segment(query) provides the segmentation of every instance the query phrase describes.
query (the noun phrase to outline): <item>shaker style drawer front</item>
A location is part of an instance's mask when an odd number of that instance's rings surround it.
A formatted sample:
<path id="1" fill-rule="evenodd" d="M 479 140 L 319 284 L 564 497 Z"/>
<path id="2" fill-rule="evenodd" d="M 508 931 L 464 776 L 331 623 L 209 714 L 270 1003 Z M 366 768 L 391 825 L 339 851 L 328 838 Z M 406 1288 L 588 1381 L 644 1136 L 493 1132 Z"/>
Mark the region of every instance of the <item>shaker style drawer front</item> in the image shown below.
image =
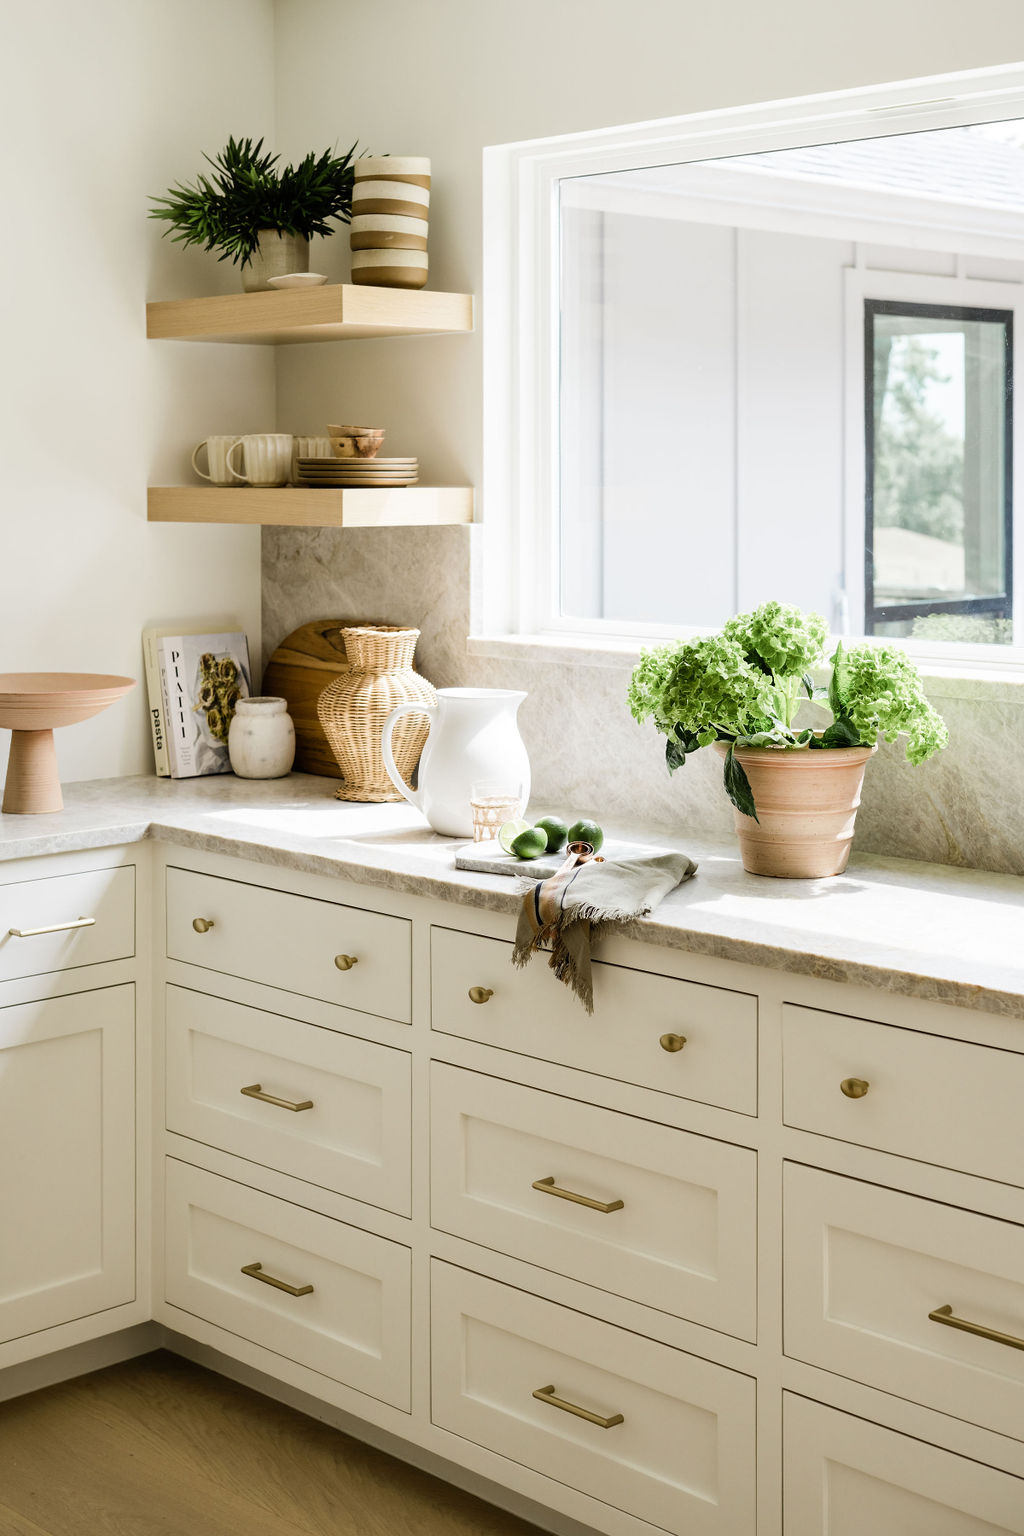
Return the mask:
<path id="1" fill-rule="evenodd" d="M 756 1333 L 756 1155 L 753 1151 L 435 1062 L 431 1080 L 431 1221 L 440 1229 L 670 1313 L 753 1341 Z"/>
<path id="2" fill-rule="evenodd" d="M 1008 1435 L 1024 1439 L 1024 1226 L 790 1163 L 785 1169 L 785 1347 L 787 1355 Z"/>
<path id="3" fill-rule="evenodd" d="M 166 1300 L 172 1305 L 332 1379 L 405 1411 L 410 1411 L 410 1252 L 406 1247 L 170 1158 L 166 1160 Z"/>
<path id="4" fill-rule="evenodd" d="M 0 1343 L 133 1301 L 135 1293 L 135 990 L 131 983 L 0 1009 Z"/>
<path id="5" fill-rule="evenodd" d="M 167 869 L 167 951 L 168 957 L 404 1023 L 411 1021 L 411 925 L 409 920 L 176 868 Z"/>
<path id="6" fill-rule="evenodd" d="M 0 886 L 0 982 L 81 966 L 132 958 L 135 953 L 135 867 L 123 867 L 63 875 Z"/>
<path id="7" fill-rule="evenodd" d="M 783 1528 L 789 1536 L 935 1536 L 1021 1536 L 1024 1531 L 1024 1480 L 894 1431 L 788 1393 L 783 1396 L 784 1458 Z"/>
<path id="8" fill-rule="evenodd" d="M 410 1215 L 410 1058 L 408 1053 L 179 987 L 166 988 L 166 1128 L 296 1177 L 403 1215 Z"/>
<path id="9" fill-rule="evenodd" d="M 432 1416 L 434 1424 L 678 1536 L 753 1536 L 755 1520 L 755 1382 L 749 1377 L 436 1260 L 431 1273 L 432 1353 Z"/>
<path id="10" fill-rule="evenodd" d="M 594 964 L 595 1013 L 589 1017 L 571 991 L 554 981 L 542 955 L 521 971 L 511 966 L 512 943 L 434 926 L 431 931 L 432 1025 L 435 1030 L 750 1115 L 757 1114 L 757 1000 L 753 996 L 602 962 Z"/>
<path id="11" fill-rule="evenodd" d="M 783 1007 L 784 1120 L 793 1127 L 1009 1183 L 1024 1184 L 1024 1054 L 994 1048 L 788 1004 Z"/>

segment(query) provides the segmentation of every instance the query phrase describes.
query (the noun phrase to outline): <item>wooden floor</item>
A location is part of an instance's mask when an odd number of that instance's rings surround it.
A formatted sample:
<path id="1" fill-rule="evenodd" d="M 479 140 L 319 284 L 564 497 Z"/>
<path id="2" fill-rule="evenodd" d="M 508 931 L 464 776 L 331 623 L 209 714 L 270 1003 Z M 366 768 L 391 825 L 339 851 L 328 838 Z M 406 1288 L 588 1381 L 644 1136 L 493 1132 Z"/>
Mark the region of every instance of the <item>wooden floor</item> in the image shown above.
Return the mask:
<path id="1" fill-rule="evenodd" d="M 159 1352 L 0 1405 L 0 1536 L 441 1536 L 538 1536 L 538 1530 L 330 1428 L 166 1352 Z"/>

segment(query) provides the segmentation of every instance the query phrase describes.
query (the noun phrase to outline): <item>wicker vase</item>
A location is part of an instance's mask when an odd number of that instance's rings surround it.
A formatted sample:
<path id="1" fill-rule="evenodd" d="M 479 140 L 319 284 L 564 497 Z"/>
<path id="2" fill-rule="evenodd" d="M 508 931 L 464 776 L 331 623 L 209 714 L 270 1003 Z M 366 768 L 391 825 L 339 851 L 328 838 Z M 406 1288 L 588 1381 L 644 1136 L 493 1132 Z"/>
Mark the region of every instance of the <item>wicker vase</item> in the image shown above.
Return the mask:
<path id="1" fill-rule="evenodd" d="M 364 802 L 389 802 L 401 800 L 385 769 L 381 749 L 382 726 L 392 710 L 402 703 L 420 702 L 429 707 L 438 701 L 434 687 L 413 670 L 413 655 L 420 630 L 386 626 L 341 628 L 351 671 L 335 680 L 321 694 L 317 705 L 320 722 L 344 778 L 335 795 L 342 800 Z M 402 777 L 411 779 L 429 730 L 426 717 L 407 715 L 394 732 L 393 748 Z"/>

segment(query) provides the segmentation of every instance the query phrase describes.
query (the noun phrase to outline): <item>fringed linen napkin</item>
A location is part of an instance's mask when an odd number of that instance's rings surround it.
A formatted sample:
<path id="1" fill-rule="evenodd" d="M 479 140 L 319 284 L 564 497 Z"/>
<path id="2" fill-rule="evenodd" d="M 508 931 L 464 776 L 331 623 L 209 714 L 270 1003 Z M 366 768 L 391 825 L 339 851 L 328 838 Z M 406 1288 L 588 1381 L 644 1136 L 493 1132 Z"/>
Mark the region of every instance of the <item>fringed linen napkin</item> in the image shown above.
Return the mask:
<path id="1" fill-rule="evenodd" d="M 549 941 L 552 947 L 549 964 L 558 979 L 572 988 L 589 1014 L 593 1012 L 593 985 L 590 948 L 594 939 L 649 915 L 668 893 L 695 873 L 698 865 L 684 854 L 661 853 L 605 862 L 570 855 L 559 872 L 528 889 L 523 898 L 512 960 L 517 967 L 525 966 L 536 950 Z"/>

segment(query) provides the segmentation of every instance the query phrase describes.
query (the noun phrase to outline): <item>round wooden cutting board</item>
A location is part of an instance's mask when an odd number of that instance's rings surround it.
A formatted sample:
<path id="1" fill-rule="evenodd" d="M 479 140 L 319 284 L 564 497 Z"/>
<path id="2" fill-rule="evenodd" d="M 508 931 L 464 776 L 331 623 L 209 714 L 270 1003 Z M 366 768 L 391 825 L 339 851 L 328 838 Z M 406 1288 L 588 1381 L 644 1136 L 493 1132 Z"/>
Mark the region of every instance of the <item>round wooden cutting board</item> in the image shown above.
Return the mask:
<path id="1" fill-rule="evenodd" d="M 273 652 L 264 675 L 262 689 L 264 694 L 286 698 L 297 736 L 295 771 L 340 779 L 340 770 L 324 734 L 317 715 L 317 702 L 321 693 L 333 680 L 349 671 L 340 628 L 360 622 L 355 620 L 323 619 L 303 625 L 284 640 Z"/>

